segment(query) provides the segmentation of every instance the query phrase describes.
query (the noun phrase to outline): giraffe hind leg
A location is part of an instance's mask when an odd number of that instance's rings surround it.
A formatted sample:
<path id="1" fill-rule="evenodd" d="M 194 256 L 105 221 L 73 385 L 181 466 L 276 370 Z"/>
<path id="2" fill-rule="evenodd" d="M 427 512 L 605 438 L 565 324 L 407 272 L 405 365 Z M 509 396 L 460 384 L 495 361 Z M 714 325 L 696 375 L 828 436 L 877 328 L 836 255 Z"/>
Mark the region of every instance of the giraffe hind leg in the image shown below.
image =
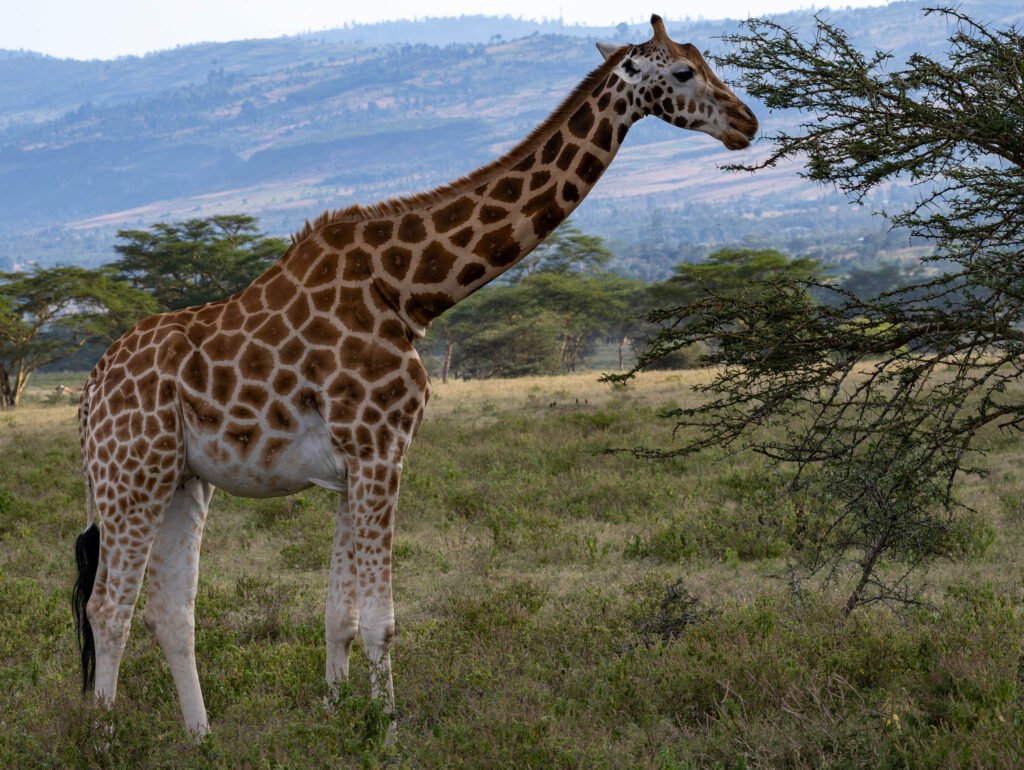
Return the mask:
<path id="1" fill-rule="evenodd" d="M 145 566 L 166 502 L 116 506 L 100 505 L 99 547 L 96 577 L 90 597 L 86 603 L 86 615 L 92 631 L 95 651 L 95 697 L 98 704 L 111 708 L 116 696 L 118 673 L 136 601 L 141 588 Z"/>
<path id="2" fill-rule="evenodd" d="M 197 672 L 194 647 L 194 609 L 198 577 L 200 546 L 207 512 L 214 488 L 211 484 L 193 478 L 178 489 L 167 508 L 155 539 L 148 565 L 148 595 L 143 617 L 165 654 L 174 680 L 186 729 L 193 737 L 200 738 L 208 732 L 207 714 Z"/>

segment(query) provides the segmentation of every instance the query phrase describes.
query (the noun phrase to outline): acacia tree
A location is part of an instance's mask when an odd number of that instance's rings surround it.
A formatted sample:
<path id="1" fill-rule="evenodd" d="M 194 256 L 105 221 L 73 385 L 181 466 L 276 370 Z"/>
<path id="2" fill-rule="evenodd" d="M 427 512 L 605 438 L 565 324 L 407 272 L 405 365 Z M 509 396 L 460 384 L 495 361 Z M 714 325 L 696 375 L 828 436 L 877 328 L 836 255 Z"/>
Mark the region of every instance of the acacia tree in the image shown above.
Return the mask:
<path id="1" fill-rule="evenodd" d="M 701 406 L 674 411 L 674 420 L 697 431 L 678 453 L 713 447 L 745 447 L 796 467 L 792 490 L 799 520 L 794 537 L 799 567 L 834 580 L 855 571 L 846 611 L 868 602 L 912 601 L 914 568 L 940 555 L 950 556 L 972 546 L 973 533 L 955 503 L 954 480 L 964 472 L 977 469 L 975 436 L 988 425 L 1009 429 L 1024 426 L 1024 399 L 1016 388 L 1024 368 L 1024 39 L 1016 28 L 993 30 L 954 9 L 929 9 L 955 23 L 947 56 L 940 61 L 918 54 L 899 66 L 884 52 L 861 53 L 842 30 L 819 18 L 811 40 L 771 21 L 752 19 L 727 40 L 736 47 L 718 62 L 740 69 L 740 86 L 771 108 L 797 108 L 805 115 L 797 130 L 769 137 L 775 146 L 766 160 L 746 169 L 755 171 L 791 157 L 804 160 L 806 178 L 836 186 L 858 202 L 879 185 L 899 179 L 919 184 L 922 192 L 915 205 L 884 216 L 934 244 L 945 272 L 869 297 L 815 280 L 775 279 L 750 292 L 726 298 L 707 292 L 686 306 L 656 311 L 651 319 L 666 326 L 638 362 L 638 369 L 665 353 L 699 342 L 709 345 L 705 361 L 718 367 Z M 878 569 L 885 560 L 905 567 L 887 573 Z M 814 303 L 808 288 L 828 301 Z"/>
<path id="2" fill-rule="evenodd" d="M 156 223 L 148 230 L 120 230 L 117 236 L 124 241 L 114 246 L 122 258 L 113 265 L 133 286 L 150 292 L 164 310 L 172 310 L 222 299 L 246 287 L 286 251 L 288 244 L 286 240 L 265 236 L 258 231 L 258 219 L 245 215 L 220 215 L 172 223 Z"/>
<path id="3" fill-rule="evenodd" d="M 32 373 L 43 366 L 66 357 L 91 340 L 102 339 L 111 340 L 137 320 L 157 310 L 156 304 L 150 296 L 131 287 L 104 270 L 93 271 L 77 267 L 56 267 L 23 273 L 0 274 L 0 408 L 13 408 L 17 406 Z"/>

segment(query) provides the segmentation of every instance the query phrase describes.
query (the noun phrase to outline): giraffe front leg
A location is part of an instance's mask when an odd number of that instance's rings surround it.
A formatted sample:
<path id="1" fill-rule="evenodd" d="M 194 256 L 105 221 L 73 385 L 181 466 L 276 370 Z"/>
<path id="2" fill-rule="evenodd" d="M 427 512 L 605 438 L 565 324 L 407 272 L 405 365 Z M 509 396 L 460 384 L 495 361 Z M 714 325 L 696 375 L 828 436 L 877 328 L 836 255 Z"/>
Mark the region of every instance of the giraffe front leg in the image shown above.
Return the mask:
<path id="1" fill-rule="evenodd" d="M 371 696 L 382 700 L 387 714 L 394 714 L 394 696 L 390 653 L 395 627 L 391 577 L 393 527 L 401 469 L 401 461 L 383 461 L 361 462 L 350 467 L 350 496 L 354 527 L 354 549 L 359 607 L 359 628 L 370 667 Z M 393 733 L 393 723 L 389 732 Z"/>
<path id="2" fill-rule="evenodd" d="M 357 572 L 355 558 L 355 536 L 352 511 L 350 507 L 347 488 L 340 492 L 337 514 L 325 616 L 326 644 L 326 679 L 333 695 L 337 695 L 340 684 L 348 678 L 350 647 L 359 629 L 359 610 L 357 590 Z"/>
<path id="3" fill-rule="evenodd" d="M 178 694 L 183 719 L 187 731 L 195 739 L 201 739 L 209 730 L 206 710 L 197 672 L 194 647 L 195 630 L 194 610 L 198 579 L 200 547 L 206 516 L 213 491 L 212 485 L 194 478 L 175 493 L 158 531 L 150 557 L 148 572 L 148 597 L 144 613 L 144 620 L 162 648 L 167 659 Z"/>

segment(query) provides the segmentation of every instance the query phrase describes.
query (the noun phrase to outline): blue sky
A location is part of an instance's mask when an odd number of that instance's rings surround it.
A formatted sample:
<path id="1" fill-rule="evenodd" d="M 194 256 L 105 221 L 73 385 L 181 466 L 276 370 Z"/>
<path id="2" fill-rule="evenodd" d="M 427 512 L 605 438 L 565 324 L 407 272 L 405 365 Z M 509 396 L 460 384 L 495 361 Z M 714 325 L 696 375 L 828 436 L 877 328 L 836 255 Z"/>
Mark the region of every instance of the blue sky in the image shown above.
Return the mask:
<path id="1" fill-rule="evenodd" d="M 363 22 L 429 16 L 454 16 L 468 13 L 507 14 L 529 18 L 562 18 L 568 23 L 615 24 L 624 21 L 639 22 L 655 11 L 668 19 L 702 16 L 708 18 L 737 18 L 828 5 L 800 0 L 721 0 L 671 4 L 658 0 L 651 7 L 608 0 L 447 0 L 384 0 L 374 3 L 357 3 L 334 0 L 0 0 L 0 48 L 33 50 L 57 56 L 79 58 L 108 58 L 169 48 L 179 44 L 279 36 L 342 26 L 347 22 Z M 880 5 L 886 0 L 837 0 L 831 4 L 837 7 Z"/>

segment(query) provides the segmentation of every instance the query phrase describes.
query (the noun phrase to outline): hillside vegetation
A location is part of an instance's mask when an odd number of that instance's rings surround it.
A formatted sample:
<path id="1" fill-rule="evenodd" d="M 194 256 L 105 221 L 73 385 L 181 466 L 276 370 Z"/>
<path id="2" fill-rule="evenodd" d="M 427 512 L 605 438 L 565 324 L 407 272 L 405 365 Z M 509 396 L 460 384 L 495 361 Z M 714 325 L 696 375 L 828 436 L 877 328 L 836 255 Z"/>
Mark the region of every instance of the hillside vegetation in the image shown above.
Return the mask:
<path id="1" fill-rule="evenodd" d="M 84 62 L 14 54 L 0 58 L 0 268 L 34 261 L 97 264 L 107 260 L 115 229 L 214 214 L 248 212 L 259 216 L 274 235 L 287 235 L 324 209 L 428 188 L 455 178 L 490 159 L 526 134 L 600 59 L 592 44 L 599 37 L 622 41 L 647 39 L 648 25 L 618 29 L 530 26 L 516 20 L 472 18 L 360 27 L 290 38 L 196 45 L 140 57 Z M 862 237 L 884 230 L 867 212 L 851 213 L 837 196 L 798 179 L 791 164 L 753 178 L 719 172 L 727 153 L 709 137 L 646 121 L 631 132 L 620 158 L 579 214 L 582 226 L 612 240 L 623 259 L 620 270 L 648 279 L 663 277 L 685 249 L 697 256 L 708 247 L 750 238 L 793 252 L 855 257 Z M 940 51 L 947 30 L 941 22 L 923 17 L 916 2 L 830 14 L 857 33 L 857 44 L 905 53 Z M 704 48 L 723 49 L 718 37 L 736 28 L 732 22 L 670 22 L 670 33 Z M 963 6 L 979 18 L 1003 23 L 1021 18 L 1019 5 L 1009 0 L 978 0 Z M 793 118 L 770 113 L 754 104 L 767 132 Z M 880 194 L 871 206 L 888 205 L 913 193 L 896 188 Z M 806 12 L 781 16 L 782 22 L 806 29 L 812 17 Z"/>
<path id="2" fill-rule="evenodd" d="M 790 594 L 784 562 L 795 518 L 774 471 L 749 456 L 704 455 L 683 461 L 643 462 L 603 449 L 671 441 L 656 412 L 692 399 L 686 388 L 707 374 L 672 372 L 646 375 L 624 390 L 598 385 L 593 374 L 438 385 L 404 474 L 395 545 L 398 631 L 394 652 L 399 725 L 396 745 L 383 746 L 383 719 L 368 693 L 366 661 L 356 652 L 351 689 L 329 708 L 324 702 L 323 605 L 335 496 L 316 489 L 287 499 L 244 500 L 217 493 L 207 525 L 197 610 L 197 655 L 214 733 L 199 749 L 185 743 L 167 664 L 136 612 L 114 713 L 100 716 L 83 704 L 67 594 L 73 579 L 72 541 L 85 522 L 73 406 L 41 403 L 55 384 L 78 385 L 68 374 L 41 376 L 23 408 L 0 416 L 0 601 L 7 616 L 0 628 L 0 765 L 7 767 L 335 767 L 339 766 L 490 767 L 1015 767 L 1024 749 L 1024 683 L 1020 679 L 1024 478 L 1017 442 L 995 433 L 987 437 L 989 479 L 965 481 L 962 491 L 977 510 L 979 539 L 962 561 L 932 570 L 926 605 L 897 616 L 879 607 L 864 608 L 842 622 L 842 590 Z"/>

